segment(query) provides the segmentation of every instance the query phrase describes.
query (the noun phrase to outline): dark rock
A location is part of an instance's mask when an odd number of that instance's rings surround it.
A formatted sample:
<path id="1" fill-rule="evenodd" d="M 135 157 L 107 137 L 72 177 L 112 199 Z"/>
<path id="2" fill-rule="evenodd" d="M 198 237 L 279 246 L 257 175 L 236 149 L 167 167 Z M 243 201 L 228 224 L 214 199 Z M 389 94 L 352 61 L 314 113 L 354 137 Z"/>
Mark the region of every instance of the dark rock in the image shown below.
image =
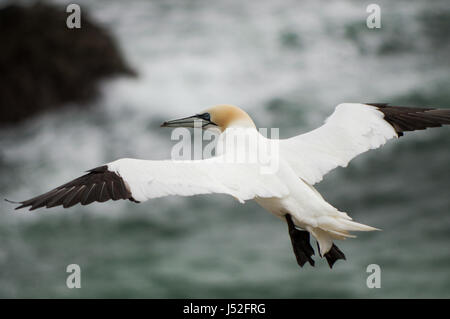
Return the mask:
<path id="1" fill-rule="evenodd" d="M 39 3 L 31 6 L 9 5 L 0 9 L 0 107 L 1 111 L 0 124 L 15 123 L 45 110 L 60 108 L 69 102 L 77 102 L 77 105 L 84 105 L 98 95 L 98 83 L 101 79 L 116 75 L 136 75 L 124 61 L 111 35 L 104 29 L 94 23 L 87 14 L 85 9 L 81 7 L 81 29 L 67 29 L 66 20 L 69 14 L 65 12 L 65 7 L 56 7 L 52 5 Z"/>

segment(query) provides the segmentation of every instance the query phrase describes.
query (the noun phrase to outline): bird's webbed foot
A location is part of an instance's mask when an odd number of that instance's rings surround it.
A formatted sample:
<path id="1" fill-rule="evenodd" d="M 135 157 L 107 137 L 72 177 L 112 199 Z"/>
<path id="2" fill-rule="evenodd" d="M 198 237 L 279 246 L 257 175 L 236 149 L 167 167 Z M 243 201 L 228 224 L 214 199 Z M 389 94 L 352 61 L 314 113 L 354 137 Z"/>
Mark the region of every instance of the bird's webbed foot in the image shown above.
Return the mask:
<path id="1" fill-rule="evenodd" d="M 307 261 L 314 267 L 314 260 L 310 257 L 315 254 L 310 242 L 310 236 L 309 232 L 297 229 L 294 224 L 292 220 L 292 216 L 290 214 L 286 214 L 285 216 L 288 226 L 289 233 L 293 249 L 298 264 L 301 268 Z"/>
<path id="2" fill-rule="evenodd" d="M 324 256 L 327 260 L 328 264 L 330 268 L 331 269 L 336 261 L 340 259 L 346 260 L 345 254 L 333 243 L 332 247 L 331 248 L 328 252 L 324 254 Z"/>

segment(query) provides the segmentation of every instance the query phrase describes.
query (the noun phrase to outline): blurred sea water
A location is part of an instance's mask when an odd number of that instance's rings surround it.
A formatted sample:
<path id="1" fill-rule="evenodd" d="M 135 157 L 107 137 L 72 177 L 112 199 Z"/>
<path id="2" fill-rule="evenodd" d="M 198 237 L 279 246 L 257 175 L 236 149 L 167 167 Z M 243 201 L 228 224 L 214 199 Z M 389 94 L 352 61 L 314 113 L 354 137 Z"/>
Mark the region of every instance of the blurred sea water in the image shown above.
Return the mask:
<path id="1" fill-rule="evenodd" d="M 140 75 L 135 79 L 117 79 L 102 83 L 102 97 L 86 110 L 74 108 L 43 115 L 18 126 L 0 128 L 0 196 L 14 200 L 21 200 L 42 193 L 75 177 L 86 170 L 121 157 L 156 159 L 169 158 L 171 149 L 170 130 L 158 128 L 163 120 L 195 113 L 211 105 L 225 103 L 240 105 L 251 114 L 258 127 L 279 127 L 281 138 L 301 133 L 320 125 L 340 102 L 387 102 L 400 105 L 450 107 L 450 7 L 447 1 L 377 1 L 382 10 L 382 29 L 370 30 L 365 26 L 367 4 L 356 1 L 171 1 L 83 1 L 77 2 L 115 35 L 125 56 Z M 11 204 L 0 201 L 0 297 L 127 298 L 213 298 L 220 297 L 251 298 L 450 298 L 450 127 L 405 134 L 400 140 L 358 157 L 345 169 L 336 169 L 317 187 L 329 202 L 358 221 L 379 228 L 381 232 L 359 233 L 357 238 L 337 243 L 347 256 L 347 261 L 337 263 L 332 270 L 316 256 L 316 267 L 297 267 L 285 225 L 251 201 L 244 206 L 225 196 L 170 197 L 139 204 L 117 202 L 33 211 L 14 211 Z M 66 265 L 78 263 L 82 271 L 82 289 L 66 288 Z M 373 263 L 380 265 L 382 273 L 381 289 L 368 289 L 366 267 Z M 67 5 L 66 1 L 53 1 L 60 5 Z"/>

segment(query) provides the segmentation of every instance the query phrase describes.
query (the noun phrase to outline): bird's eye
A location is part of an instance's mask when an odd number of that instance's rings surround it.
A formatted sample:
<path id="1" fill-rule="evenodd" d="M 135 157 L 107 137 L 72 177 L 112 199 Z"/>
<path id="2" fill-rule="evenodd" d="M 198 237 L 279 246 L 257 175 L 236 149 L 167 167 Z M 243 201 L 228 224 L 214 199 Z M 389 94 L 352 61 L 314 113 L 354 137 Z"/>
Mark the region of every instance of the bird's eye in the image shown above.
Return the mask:
<path id="1" fill-rule="evenodd" d="M 205 120 L 208 121 L 210 121 L 210 114 L 208 113 L 203 113 L 205 114 L 201 114 L 200 117 Z"/>

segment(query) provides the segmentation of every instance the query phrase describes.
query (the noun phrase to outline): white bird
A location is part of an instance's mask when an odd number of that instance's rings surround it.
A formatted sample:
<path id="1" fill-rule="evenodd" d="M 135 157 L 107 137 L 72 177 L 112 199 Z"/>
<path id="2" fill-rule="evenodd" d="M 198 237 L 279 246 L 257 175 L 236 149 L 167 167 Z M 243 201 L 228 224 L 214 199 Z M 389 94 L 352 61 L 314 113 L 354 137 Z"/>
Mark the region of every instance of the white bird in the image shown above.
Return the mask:
<path id="1" fill-rule="evenodd" d="M 203 160 L 168 160 L 158 161 L 123 158 L 90 170 L 87 174 L 58 187 L 44 194 L 22 202 L 18 209 L 31 206 L 29 210 L 62 205 L 65 209 L 79 203 L 85 205 L 97 201 L 127 199 L 138 203 L 154 198 L 170 195 L 189 196 L 199 194 L 221 193 L 230 195 L 242 202 L 253 199 L 262 207 L 287 222 L 293 248 L 298 264 L 302 267 L 307 261 L 314 267 L 314 251 L 310 244 L 310 234 L 317 240 L 320 256 L 326 258 L 331 269 L 337 259 L 346 259 L 344 255 L 332 241 L 354 237 L 349 231 L 371 231 L 377 229 L 356 222 L 344 212 L 340 211 L 327 202 L 313 186 L 322 180 L 323 176 L 338 166 L 346 167 L 350 160 L 362 153 L 382 146 L 387 140 L 402 136 L 404 131 L 410 131 L 450 124 L 450 109 L 397 107 L 384 104 L 368 104 L 346 103 L 337 106 L 334 112 L 321 127 L 307 133 L 286 139 L 268 139 L 259 133 L 249 115 L 240 108 L 229 105 L 219 105 L 190 117 L 164 122 L 161 127 L 194 127 L 194 123 L 200 121 L 202 129 L 220 129 L 217 155 Z M 254 155 L 255 149 L 234 144 L 230 146 L 225 142 L 236 135 L 255 141 L 257 146 L 278 151 L 264 153 L 265 159 L 276 163 L 276 169 L 270 170 L 260 161 L 230 161 L 235 155 Z"/>

